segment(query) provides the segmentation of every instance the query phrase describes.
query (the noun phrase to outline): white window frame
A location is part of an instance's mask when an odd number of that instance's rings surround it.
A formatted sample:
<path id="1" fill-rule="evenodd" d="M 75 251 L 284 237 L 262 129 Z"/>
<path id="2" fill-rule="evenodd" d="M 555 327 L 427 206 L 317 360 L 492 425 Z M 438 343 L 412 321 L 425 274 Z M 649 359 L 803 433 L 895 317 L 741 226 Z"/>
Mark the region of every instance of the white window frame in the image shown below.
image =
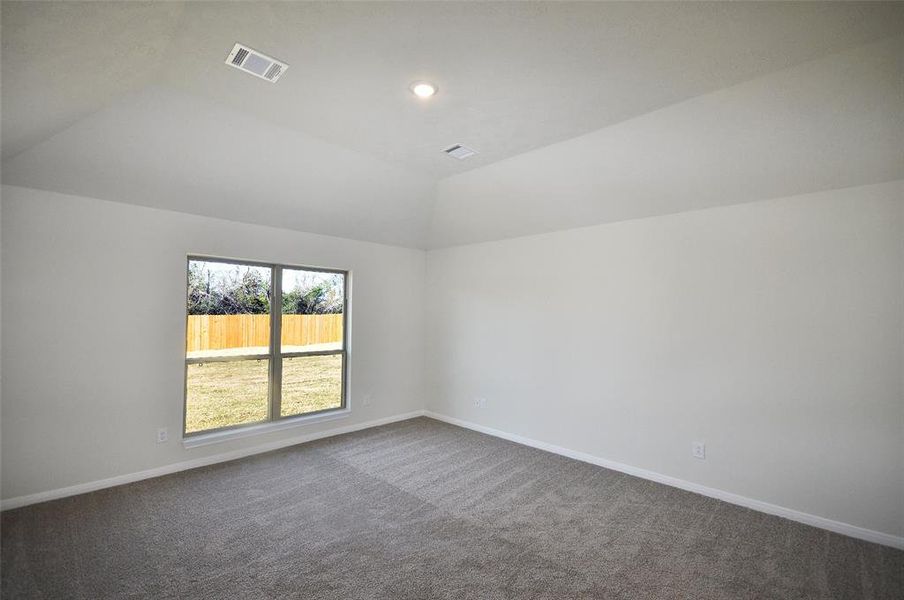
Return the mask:
<path id="1" fill-rule="evenodd" d="M 188 294 L 188 276 L 190 263 L 194 261 L 223 263 L 236 265 L 269 268 L 271 273 L 270 287 L 270 344 L 267 354 L 234 355 L 218 357 L 190 358 L 185 356 L 182 433 L 184 446 L 190 447 L 283 429 L 303 424 L 339 418 L 349 414 L 348 397 L 350 287 L 350 275 L 349 270 L 274 263 L 200 255 L 188 255 L 186 262 L 186 299 Z M 265 420 L 191 432 L 187 432 L 188 365 L 210 362 L 233 362 L 269 359 L 268 388 L 268 414 Z M 342 348 L 337 350 L 282 352 L 281 345 L 282 303 L 283 298 L 282 273 L 284 269 L 339 274 L 343 277 L 343 317 Z M 342 355 L 341 389 L 340 394 L 341 403 L 339 407 L 281 417 L 282 375 L 282 360 L 288 358 L 325 355 Z M 183 339 L 187 338 L 188 324 L 188 307 L 186 302 L 186 327 Z"/>

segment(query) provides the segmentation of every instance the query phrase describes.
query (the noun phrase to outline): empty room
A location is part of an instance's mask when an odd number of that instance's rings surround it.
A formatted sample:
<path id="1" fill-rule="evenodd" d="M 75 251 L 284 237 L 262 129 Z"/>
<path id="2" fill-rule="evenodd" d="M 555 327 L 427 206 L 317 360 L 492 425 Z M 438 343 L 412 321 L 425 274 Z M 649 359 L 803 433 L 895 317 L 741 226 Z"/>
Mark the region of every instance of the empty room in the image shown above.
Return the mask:
<path id="1" fill-rule="evenodd" d="M 904 599 L 904 2 L 445 2 L 1 1 L 0 6 L 0 593 L 4 599 L 307 599 L 311 600 Z"/>

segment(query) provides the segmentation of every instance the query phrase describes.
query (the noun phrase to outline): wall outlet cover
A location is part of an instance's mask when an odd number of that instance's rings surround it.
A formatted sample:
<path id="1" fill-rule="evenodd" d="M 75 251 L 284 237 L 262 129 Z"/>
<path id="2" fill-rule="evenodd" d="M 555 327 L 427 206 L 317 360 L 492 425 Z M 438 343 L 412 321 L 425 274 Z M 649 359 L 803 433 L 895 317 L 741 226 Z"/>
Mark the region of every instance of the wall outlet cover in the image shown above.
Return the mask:
<path id="1" fill-rule="evenodd" d="M 698 459 L 705 460 L 705 442 L 692 442 L 692 456 Z"/>

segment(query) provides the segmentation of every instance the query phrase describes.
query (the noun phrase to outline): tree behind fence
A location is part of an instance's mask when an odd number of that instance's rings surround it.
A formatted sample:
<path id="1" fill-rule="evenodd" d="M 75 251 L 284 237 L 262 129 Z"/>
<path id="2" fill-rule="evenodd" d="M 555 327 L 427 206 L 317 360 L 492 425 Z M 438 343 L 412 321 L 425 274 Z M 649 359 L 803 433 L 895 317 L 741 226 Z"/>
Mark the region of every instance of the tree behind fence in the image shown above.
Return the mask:
<path id="1" fill-rule="evenodd" d="M 269 346 L 270 316 L 266 314 L 242 314 L 238 315 L 188 315 L 186 352 L 228 349 L 233 348 Z M 284 345 L 297 346 L 338 342 L 342 341 L 343 314 L 283 314 L 282 319 L 282 340 Z"/>

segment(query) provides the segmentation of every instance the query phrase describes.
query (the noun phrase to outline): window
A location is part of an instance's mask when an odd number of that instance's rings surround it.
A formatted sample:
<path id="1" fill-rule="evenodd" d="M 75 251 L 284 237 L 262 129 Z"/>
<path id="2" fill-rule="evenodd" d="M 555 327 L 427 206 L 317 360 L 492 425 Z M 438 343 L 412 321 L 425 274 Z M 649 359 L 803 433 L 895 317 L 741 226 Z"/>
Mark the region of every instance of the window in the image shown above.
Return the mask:
<path id="1" fill-rule="evenodd" d="M 347 363 L 346 344 L 347 273 L 342 271 L 230 261 L 211 258 L 189 257 L 187 274 L 186 376 L 185 380 L 184 431 L 185 436 L 341 409 L 345 407 L 345 387 Z"/>

